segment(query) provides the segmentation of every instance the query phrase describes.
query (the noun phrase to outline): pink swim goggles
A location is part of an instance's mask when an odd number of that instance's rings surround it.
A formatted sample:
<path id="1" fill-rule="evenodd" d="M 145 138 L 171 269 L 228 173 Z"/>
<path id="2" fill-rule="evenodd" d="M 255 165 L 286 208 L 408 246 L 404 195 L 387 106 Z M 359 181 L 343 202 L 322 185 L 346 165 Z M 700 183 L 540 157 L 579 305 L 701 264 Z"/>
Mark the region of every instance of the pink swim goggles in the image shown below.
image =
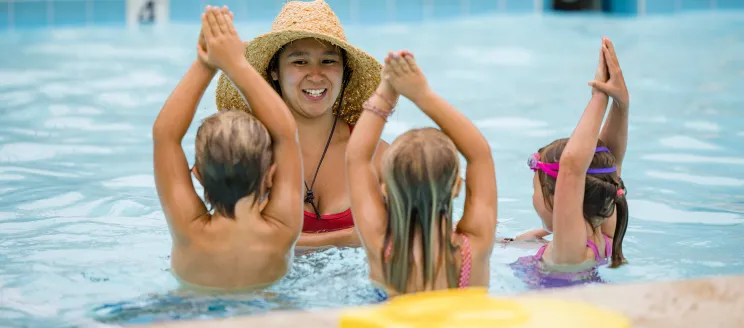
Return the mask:
<path id="1" fill-rule="evenodd" d="M 531 170 L 534 171 L 540 170 L 552 177 L 557 178 L 559 167 L 559 163 L 544 163 L 539 160 L 540 156 L 537 152 L 528 157 L 528 165 Z M 616 171 L 616 166 L 606 168 L 591 168 L 587 170 L 587 174 L 602 174 L 614 172 Z M 595 152 L 609 152 L 609 149 L 606 147 L 597 147 Z"/>

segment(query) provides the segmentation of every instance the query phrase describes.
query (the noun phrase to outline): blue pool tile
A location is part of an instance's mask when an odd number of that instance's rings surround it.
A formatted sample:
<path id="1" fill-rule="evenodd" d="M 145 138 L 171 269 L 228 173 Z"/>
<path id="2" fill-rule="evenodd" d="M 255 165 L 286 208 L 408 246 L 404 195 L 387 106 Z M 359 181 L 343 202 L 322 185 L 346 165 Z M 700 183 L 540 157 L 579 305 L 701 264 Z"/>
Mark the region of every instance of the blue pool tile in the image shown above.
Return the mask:
<path id="1" fill-rule="evenodd" d="M 364 23 L 378 23 L 385 22 L 387 18 L 385 9 L 386 3 L 382 1 L 348 0 L 328 0 L 329 6 L 334 10 L 344 26 L 348 25 Z"/>
<path id="2" fill-rule="evenodd" d="M 648 14 L 671 13 L 676 12 L 676 0 L 654 0 L 652 1 L 646 1 L 645 7 L 647 15 Z"/>
<path id="3" fill-rule="evenodd" d="M 685 11 L 686 10 L 697 10 L 710 9 L 711 7 L 711 1 L 709 0 L 681 0 L 680 4 L 681 10 Z"/>
<path id="4" fill-rule="evenodd" d="M 744 9 L 744 0 L 716 0 L 716 9 L 734 9 L 738 10 L 740 9 Z"/>
<path id="5" fill-rule="evenodd" d="M 126 22 L 126 5 L 125 0 L 94 0 L 92 4 L 92 15 L 91 19 L 94 24 L 105 25 L 124 25 Z"/>
<path id="6" fill-rule="evenodd" d="M 230 1 L 225 1 L 225 3 L 234 14 L 236 20 L 241 21 L 245 21 L 250 20 L 253 16 L 249 9 L 250 1 L 240 0 L 234 0 Z M 195 18 L 198 19 L 199 15 Z M 202 9 L 203 11 L 203 6 Z"/>
<path id="7" fill-rule="evenodd" d="M 264 0 L 260 1 L 247 1 L 247 14 L 246 20 L 253 21 L 267 21 L 271 22 L 278 15 L 280 11 L 283 6 L 284 2 L 279 0 Z"/>
<path id="8" fill-rule="evenodd" d="M 607 1 L 602 1 L 601 4 L 601 11 L 604 12 L 612 12 L 612 7 L 611 0 Z M 548 0 L 547 0 L 545 1 L 550 1 Z"/>
<path id="9" fill-rule="evenodd" d="M 179 5 L 175 5 L 175 1 L 171 1 L 169 9 L 169 19 L 174 22 L 185 23 L 198 23 L 206 5 L 202 0 L 177 0 Z M 239 12 L 234 11 L 237 20 L 244 16 L 239 14 Z"/>
<path id="10" fill-rule="evenodd" d="M 404 2 L 402 1 L 396 1 L 395 6 L 395 14 L 394 21 L 399 22 L 413 22 L 422 21 L 424 17 L 424 0 L 409 0 Z"/>
<path id="11" fill-rule="evenodd" d="M 499 9 L 498 5 L 498 1 L 494 0 L 493 1 L 489 0 L 489 1 L 478 0 L 476 1 L 469 1 L 468 6 L 468 13 L 472 15 L 492 13 L 497 11 Z"/>
<path id="12" fill-rule="evenodd" d="M 432 17 L 437 18 L 447 18 L 458 17 L 463 15 L 463 5 L 461 0 L 433 0 L 432 2 L 433 6 L 432 11 Z"/>
<path id="13" fill-rule="evenodd" d="M 10 7 L 8 2 L 0 2 L 0 30 L 3 30 L 9 28 L 9 7 Z"/>
<path id="14" fill-rule="evenodd" d="M 532 0 L 506 0 L 506 11 L 508 12 L 515 13 L 532 12 L 535 10 L 534 1 Z"/>
<path id="15" fill-rule="evenodd" d="M 51 25 L 55 26 L 74 25 L 83 25 L 86 23 L 88 16 L 87 5 L 85 0 L 79 0 L 75 1 L 58 1 L 51 3 L 53 14 Z"/>
<path id="16" fill-rule="evenodd" d="M 387 5 L 385 1 L 368 1 L 360 0 L 359 3 L 358 15 L 359 23 L 366 24 L 382 24 L 388 22 L 389 18 L 388 10 L 387 9 Z"/>
<path id="17" fill-rule="evenodd" d="M 14 27 L 39 27 L 46 26 L 48 17 L 46 1 L 31 1 L 27 2 L 15 2 L 12 4 L 13 10 L 12 14 L 13 16 L 13 23 Z"/>
<path id="18" fill-rule="evenodd" d="M 325 0 L 328 4 L 336 14 L 343 25 L 351 23 L 351 0 Z M 273 15 L 271 15 L 268 19 L 273 19 Z M 274 16 L 279 12 L 278 8 Z"/>
<path id="19" fill-rule="evenodd" d="M 206 5 L 219 6 L 228 6 L 231 11 L 235 14 L 235 20 L 244 22 L 249 21 L 269 21 L 273 20 L 274 16 L 278 14 L 282 4 L 276 0 L 249 1 L 245 0 L 200 0 L 188 10 L 183 12 L 185 16 L 180 19 L 188 21 L 198 20 Z"/>
<path id="20" fill-rule="evenodd" d="M 617 14 L 628 14 L 633 15 L 637 14 L 638 10 L 637 5 L 637 0 L 612 0 L 610 3 L 610 12 Z"/>

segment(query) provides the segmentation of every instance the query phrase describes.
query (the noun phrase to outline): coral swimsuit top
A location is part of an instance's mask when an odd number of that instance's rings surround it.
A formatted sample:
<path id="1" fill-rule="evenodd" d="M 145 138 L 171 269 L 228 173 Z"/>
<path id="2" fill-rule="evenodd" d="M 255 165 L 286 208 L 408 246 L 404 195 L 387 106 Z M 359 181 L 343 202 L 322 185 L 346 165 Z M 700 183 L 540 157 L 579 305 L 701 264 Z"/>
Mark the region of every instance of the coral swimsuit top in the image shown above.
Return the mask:
<path id="1" fill-rule="evenodd" d="M 347 229 L 353 227 L 354 223 L 351 208 L 339 213 L 323 215 L 319 218 L 314 212 L 304 211 L 304 217 L 303 232 L 308 233 L 315 233 L 328 232 Z M 354 126 L 350 124 L 350 132 L 353 131 Z"/>

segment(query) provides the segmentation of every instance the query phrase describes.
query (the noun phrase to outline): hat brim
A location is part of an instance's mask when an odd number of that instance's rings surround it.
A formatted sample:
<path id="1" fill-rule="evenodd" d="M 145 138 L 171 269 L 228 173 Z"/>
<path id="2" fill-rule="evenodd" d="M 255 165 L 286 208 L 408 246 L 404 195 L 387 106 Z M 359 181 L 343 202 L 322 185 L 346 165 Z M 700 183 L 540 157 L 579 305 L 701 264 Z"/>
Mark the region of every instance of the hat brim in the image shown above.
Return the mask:
<path id="1" fill-rule="evenodd" d="M 352 72 L 343 94 L 343 107 L 339 108 L 337 99 L 334 105 L 334 115 L 341 118 L 349 124 L 354 125 L 360 116 L 362 109 L 362 105 L 372 94 L 379 84 L 382 66 L 374 57 L 344 41 L 330 36 L 301 30 L 284 30 L 271 32 L 258 36 L 246 44 L 245 56 L 248 61 L 267 82 L 271 83 L 267 70 L 270 61 L 274 54 L 287 44 L 305 38 L 313 38 L 326 41 L 345 50 L 347 54 L 347 66 Z M 250 110 L 242 97 L 223 72 L 219 77 L 216 95 L 217 110 L 234 109 L 240 109 L 250 112 Z"/>

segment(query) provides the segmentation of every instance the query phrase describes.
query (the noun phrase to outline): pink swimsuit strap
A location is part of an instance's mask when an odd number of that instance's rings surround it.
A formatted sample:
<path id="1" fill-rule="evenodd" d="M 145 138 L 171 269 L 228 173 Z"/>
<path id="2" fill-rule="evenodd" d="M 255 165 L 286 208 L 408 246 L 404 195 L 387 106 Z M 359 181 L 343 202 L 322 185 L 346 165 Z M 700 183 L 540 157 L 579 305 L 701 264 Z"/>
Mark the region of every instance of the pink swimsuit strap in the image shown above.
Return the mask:
<path id="1" fill-rule="evenodd" d="M 593 251 L 595 255 L 595 259 L 598 263 L 603 257 L 600 254 L 597 246 L 593 241 L 589 240 L 587 240 L 587 246 L 591 248 Z M 612 252 L 612 247 L 611 243 L 609 239 L 610 238 L 603 234 L 602 235 L 605 241 L 605 254 L 604 258 L 610 257 Z"/>
<path id="2" fill-rule="evenodd" d="M 462 238 L 462 247 L 460 247 L 460 251 L 462 260 L 462 265 L 460 271 L 459 281 L 458 288 L 465 288 L 469 286 L 469 282 L 471 273 L 472 263 L 472 256 L 471 249 L 468 237 L 463 234 L 459 234 Z M 392 243 L 388 243 L 384 256 L 386 261 L 389 257 L 392 249 Z"/>
<path id="3" fill-rule="evenodd" d="M 460 271 L 459 288 L 465 288 L 469 286 L 469 282 L 471 273 L 472 259 L 471 249 L 468 237 L 462 233 L 461 235 L 463 243 L 461 248 L 460 246 L 462 262 L 461 270 Z"/>
<path id="4" fill-rule="evenodd" d="M 597 245 L 590 240 L 587 240 L 586 246 L 592 249 L 595 255 L 595 260 L 599 262 L 603 258 L 600 254 Z M 610 257 L 612 253 L 612 244 L 610 238 L 604 234 L 602 234 L 605 241 L 605 254 L 604 258 Z M 539 259 L 543 256 L 545 250 L 549 244 L 543 244 L 540 248 L 536 254 L 535 257 Z"/>

